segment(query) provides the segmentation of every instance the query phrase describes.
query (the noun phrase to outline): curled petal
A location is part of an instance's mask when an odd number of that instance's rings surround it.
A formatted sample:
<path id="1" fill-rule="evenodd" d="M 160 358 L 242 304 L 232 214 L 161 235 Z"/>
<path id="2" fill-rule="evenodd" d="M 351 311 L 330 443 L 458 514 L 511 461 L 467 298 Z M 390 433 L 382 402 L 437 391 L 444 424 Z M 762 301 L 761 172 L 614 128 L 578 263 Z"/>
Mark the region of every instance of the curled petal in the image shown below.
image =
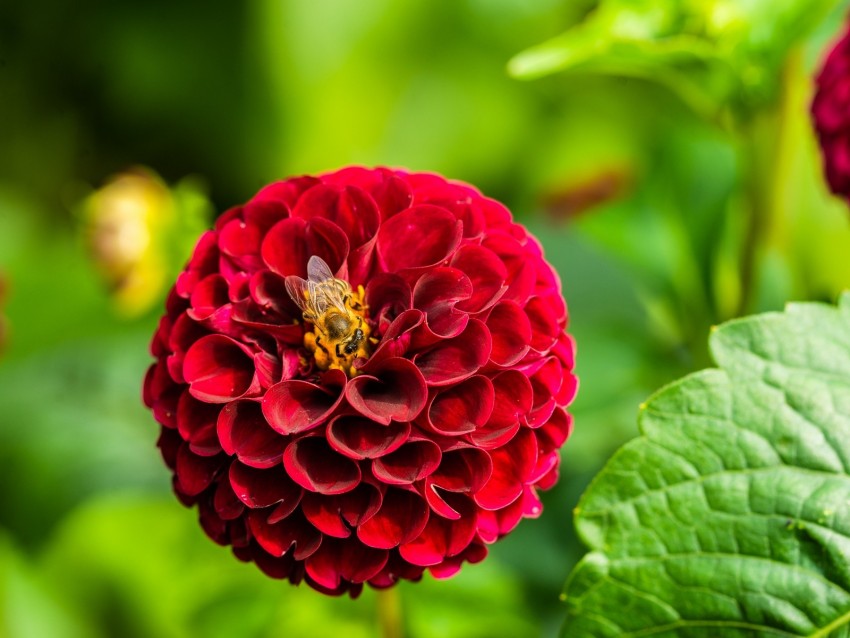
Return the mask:
<path id="1" fill-rule="evenodd" d="M 400 421 L 409 421 L 415 418 L 424 407 L 427 400 L 427 389 L 424 378 L 417 367 L 411 361 L 398 357 L 391 357 L 367 368 L 368 374 L 357 376 L 349 382 L 346 388 L 346 396 L 350 405 L 361 414 L 374 420 L 379 423 L 388 424 L 391 420 Z"/>
<path id="2" fill-rule="evenodd" d="M 329 495 L 347 492 L 354 489 L 361 480 L 361 472 L 356 462 L 333 451 L 324 438 L 311 436 L 295 440 L 287 446 L 283 456 L 284 466 L 292 479 L 307 490 Z"/>
<path id="3" fill-rule="evenodd" d="M 434 395 L 427 409 L 427 428 L 441 435 L 456 436 L 472 432 L 486 424 L 493 410 L 495 398 L 495 392 L 491 380 L 483 375 L 476 375 Z"/>
<path id="4" fill-rule="evenodd" d="M 447 557 L 461 553 L 473 540 L 476 533 L 476 521 L 474 504 L 467 498 L 455 494 L 453 498 L 453 508 L 461 512 L 461 516 L 456 520 L 452 521 L 441 517 L 430 517 L 426 526 L 420 535 L 413 540 L 400 546 L 399 551 L 403 558 L 413 564 L 423 566 L 437 565 Z"/>
<path id="5" fill-rule="evenodd" d="M 333 419 L 329 425 L 326 434 L 329 443 L 337 452 L 356 460 L 376 458 L 394 451 L 404 443 L 410 435 L 411 427 L 409 422 L 392 422 L 387 425 L 382 425 L 369 418 L 358 415 L 341 415 Z"/>
<path id="6" fill-rule="evenodd" d="M 323 533 L 334 537 L 343 538 L 350 536 L 351 530 L 370 518 L 379 510 L 382 502 L 381 492 L 374 486 L 368 483 L 361 483 L 353 490 L 341 495 L 323 495 L 315 493 L 307 493 L 302 504 L 302 510 L 309 521 Z"/>
<path id="7" fill-rule="evenodd" d="M 368 194 L 356 186 L 339 187 L 326 184 L 322 184 L 310 189 L 298 202 L 292 212 L 293 217 L 308 219 L 315 217 L 323 217 L 335 223 L 347 236 L 353 248 L 361 246 L 374 236 L 380 223 L 380 216 L 376 204 Z"/>
<path id="8" fill-rule="evenodd" d="M 319 386 L 310 382 L 298 380 L 287 380 L 272 386 L 266 393 L 262 402 L 262 411 L 272 428 L 281 433 L 288 435 L 306 431 L 316 427 L 328 419 L 342 400 L 343 394 L 340 388 Z"/>
<path id="9" fill-rule="evenodd" d="M 190 385 L 190 391 L 195 398 L 212 403 L 223 403 L 245 395 L 252 387 L 255 371 L 252 357 L 246 348 L 233 339 L 223 335 L 208 335 L 198 340 L 189 348 L 183 363 L 183 376 Z"/>
<path id="10" fill-rule="evenodd" d="M 379 549 L 390 549 L 411 540 L 419 535 L 426 525 L 428 518 L 428 506 L 424 499 L 415 492 L 403 489 L 389 488 L 385 494 L 380 508 L 377 513 L 357 528 L 357 537 L 367 546 Z"/>
<path id="11" fill-rule="evenodd" d="M 298 218 L 287 218 L 274 225 L 267 234 L 261 246 L 261 254 L 264 262 L 275 273 L 284 277 L 291 275 L 306 277 L 306 267 L 309 257 L 316 255 L 322 258 L 334 272 L 338 272 L 349 252 L 349 242 L 343 231 L 331 221 L 321 218 L 313 218 L 308 221 Z"/>
<path id="12" fill-rule="evenodd" d="M 256 510 L 249 513 L 248 519 L 249 529 L 259 545 L 267 552 L 275 557 L 280 557 L 292 549 L 295 560 L 303 560 L 309 557 L 318 549 L 322 542 L 322 534 L 317 530 L 297 511 L 285 520 L 270 524 L 262 511 Z"/>
<path id="13" fill-rule="evenodd" d="M 282 463 L 282 455 L 288 440 L 271 428 L 263 415 L 260 403 L 249 400 L 238 400 L 227 404 L 217 417 L 217 434 L 222 447 L 227 454 L 236 456 L 243 464 L 256 468 L 268 468 Z"/>
<path id="14" fill-rule="evenodd" d="M 199 456 L 190 452 L 188 444 L 183 444 L 177 449 L 175 473 L 177 480 L 177 486 L 182 493 L 188 496 L 194 496 L 200 493 L 210 486 L 213 480 L 223 465 L 223 456 L 207 457 Z"/>
<path id="15" fill-rule="evenodd" d="M 471 244 L 460 247 L 454 255 L 450 263 L 452 267 L 463 271 L 471 281 L 473 290 L 471 295 L 468 299 L 460 301 L 456 307 L 460 310 L 472 313 L 480 312 L 492 306 L 504 293 L 507 289 L 506 281 L 507 270 L 503 262 L 496 254 L 480 245 Z"/>
<path id="16" fill-rule="evenodd" d="M 232 462 L 229 471 L 229 478 L 231 486 L 237 498 L 250 508 L 258 509 L 282 505 L 291 513 L 297 507 L 301 500 L 303 492 L 300 486 L 294 483 L 281 466 L 265 469 L 257 469 L 238 462 Z"/>
<path id="17" fill-rule="evenodd" d="M 219 404 L 209 404 L 197 400 L 187 392 L 182 392 L 177 405 L 176 421 L 178 430 L 182 438 L 188 442 L 191 451 L 200 456 L 213 456 L 222 451 L 216 432 L 216 421 L 221 408 Z"/>
<path id="18" fill-rule="evenodd" d="M 234 520 L 241 516 L 245 510 L 244 504 L 237 497 L 231 486 L 228 477 L 224 476 L 219 478 L 213 500 L 213 506 L 218 516 L 225 520 Z"/>
<path id="19" fill-rule="evenodd" d="M 485 325 L 477 319 L 471 319 L 462 333 L 456 337 L 445 341 L 425 352 L 417 355 L 414 360 L 420 369 L 428 385 L 439 386 L 459 382 L 473 375 L 488 361 L 492 345 L 490 334 Z"/>
<path id="20" fill-rule="evenodd" d="M 371 279 L 366 286 L 366 302 L 369 307 L 371 319 L 377 326 L 377 334 L 384 334 L 392 322 L 402 313 L 412 307 L 412 294 L 410 287 L 404 279 L 392 273 L 380 273 Z"/>
<path id="21" fill-rule="evenodd" d="M 320 585 L 329 589 L 337 589 L 343 580 L 355 583 L 361 583 L 375 576 L 387 563 L 389 556 L 388 551 L 365 547 L 359 543 L 334 539 L 326 539 L 318 551 L 307 559 L 306 564 L 307 574 Z"/>
<path id="22" fill-rule="evenodd" d="M 193 290 L 190 299 L 191 306 L 187 311 L 187 315 L 192 319 L 199 321 L 209 318 L 220 308 L 229 303 L 228 290 L 228 282 L 220 275 L 214 274 L 206 277 L 199 282 Z"/>
<path id="23" fill-rule="evenodd" d="M 435 206 L 423 205 L 412 207 L 392 217 L 383 224 L 378 232 L 377 250 L 384 269 L 390 272 L 433 266 L 444 260 L 452 254 L 460 242 L 462 231 L 461 224 L 450 212 Z"/>
<path id="24" fill-rule="evenodd" d="M 536 464 L 538 452 L 537 441 L 532 431 L 527 429 L 520 429 L 515 437 L 506 445 L 490 452 L 493 463 L 493 471 L 489 480 L 474 496 L 476 503 L 485 510 L 498 510 L 511 504 L 522 495 L 525 483 L 529 480 Z"/>
<path id="25" fill-rule="evenodd" d="M 539 297 L 533 297 L 527 303 L 524 310 L 531 324 L 532 336 L 531 347 L 540 352 L 548 352 L 554 345 L 561 331 L 556 319 L 551 308 L 546 305 Z"/>
<path id="26" fill-rule="evenodd" d="M 486 323 L 491 335 L 493 346 L 491 352 L 490 359 L 494 364 L 504 367 L 513 365 L 520 361 L 529 350 L 532 339 L 532 328 L 528 318 L 519 305 L 511 301 L 505 301 L 499 303 L 493 308 L 488 317 Z"/>
<path id="27" fill-rule="evenodd" d="M 372 471 L 375 477 L 386 484 L 399 485 L 410 484 L 423 478 L 434 472 L 440 464 L 441 454 L 439 446 L 429 439 L 410 440 L 393 452 L 372 460 Z"/>
<path id="28" fill-rule="evenodd" d="M 506 279 L 507 290 L 503 294 L 502 299 L 510 299 L 522 305 L 527 301 L 534 289 L 537 275 L 534 263 L 529 259 L 529 255 L 520 243 L 514 238 L 505 234 L 495 234 L 483 240 L 482 245 L 497 255 L 503 262 L 507 272 Z"/>
<path id="29" fill-rule="evenodd" d="M 393 357 L 401 357 L 407 352 L 412 342 L 414 330 L 424 323 L 425 316 L 420 310 L 411 309 L 404 312 L 394 319 L 383 336 L 380 344 L 367 363 L 371 367 L 386 359 Z"/>
<path id="30" fill-rule="evenodd" d="M 457 303 L 469 298 L 472 293 L 472 283 L 462 271 L 454 268 L 438 267 L 420 277 L 413 290 L 413 305 L 425 312 L 429 329 L 442 338 L 457 336 L 465 327 L 469 318 L 468 314 L 455 309 Z"/>

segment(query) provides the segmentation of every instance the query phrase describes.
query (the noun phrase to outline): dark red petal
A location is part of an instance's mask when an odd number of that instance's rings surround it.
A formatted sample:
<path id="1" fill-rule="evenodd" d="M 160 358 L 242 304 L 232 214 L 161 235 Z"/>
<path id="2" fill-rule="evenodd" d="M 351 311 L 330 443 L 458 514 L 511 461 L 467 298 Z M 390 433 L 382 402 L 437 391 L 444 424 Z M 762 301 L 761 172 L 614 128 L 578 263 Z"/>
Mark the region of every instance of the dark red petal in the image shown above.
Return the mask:
<path id="1" fill-rule="evenodd" d="M 388 425 L 382 425 L 369 418 L 357 415 L 343 415 L 334 418 L 329 425 L 326 434 L 329 444 L 338 452 L 353 459 L 376 458 L 394 451 L 406 441 L 410 434 L 411 427 L 409 422 L 393 422 Z"/>
<path id="2" fill-rule="evenodd" d="M 229 476 L 231 486 L 238 499 L 251 509 L 266 508 L 273 505 L 284 504 L 291 514 L 301 501 L 302 489 L 292 481 L 281 466 L 262 470 L 251 467 L 238 462 L 233 462 L 230 467 Z"/>
<path id="3" fill-rule="evenodd" d="M 520 429 L 515 437 L 506 445 L 490 452 L 493 463 L 493 471 L 491 477 L 481 490 L 476 493 L 474 497 L 477 504 L 484 509 L 495 510 L 505 507 L 513 502 L 522 495 L 524 486 L 534 469 L 537 459 L 538 451 L 536 438 L 530 429 Z"/>
<path id="4" fill-rule="evenodd" d="M 357 528 L 357 536 L 365 544 L 376 549 L 390 549 L 411 540 L 419 535 L 426 525 L 428 518 L 428 506 L 424 499 L 414 492 L 396 488 L 389 488 L 385 494 L 380 510 L 372 517 Z"/>
<path id="5" fill-rule="evenodd" d="M 485 376 L 477 375 L 435 394 L 427 410 L 427 427 L 434 432 L 449 436 L 456 436 L 472 432 L 486 423 L 490 417 L 494 406 L 495 393 L 491 380 Z"/>
<path id="6" fill-rule="evenodd" d="M 307 574 L 319 584 L 330 589 L 334 589 L 340 586 L 340 581 L 349 581 L 355 583 L 361 583 L 376 575 L 386 565 L 389 555 L 387 551 L 365 547 L 357 541 L 344 541 L 333 539 L 326 539 L 322 544 L 321 548 L 306 561 Z"/>
<path id="7" fill-rule="evenodd" d="M 242 515 L 245 510 L 245 506 L 236 496 L 230 484 L 229 480 L 226 476 L 218 479 L 213 501 L 213 506 L 217 514 L 224 520 L 233 520 Z"/>
<path id="8" fill-rule="evenodd" d="M 551 308 L 544 303 L 539 297 L 532 297 L 525 306 L 524 310 L 530 321 L 532 333 L 531 347 L 540 352 L 547 352 L 554 346 L 559 334 L 561 330 Z"/>
<path id="9" fill-rule="evenodd" d="M 392 217 L 384 223 L 378 232 L 377 251 L 384 269 L 390 272 L 436 265 L 451 255 L 460 241 L 462 230 L 461 225 L 450 212 L 435 206 L 424 205 L 412 207 Z"/>
<path id="10" fill-rule="evenodd" d="M 412 293 L 409 286 L 400 276 L 390 273 L 380 273 L 371 279 L 366 286 L 366 302 L 369 308 L 370 318 L 377 326 L 377 334 L 384 334 L 389 326 L 398 315 L 412 307 Z"/>
<path id="11" fill-rule="evenodd" d="M 491 511 L 480 509 L 479 508 L 477 518 L 478 536 L 486 543 L 493 543 L 514 529 L 519 523 L 523 517 L 524 503 L 524 499 L 520 498 L 507 506 L 499 510 Z"/>
<path id="12" fill-rule="evenodd" d="M 508 287 L 501 298 L 513 300 L 522 305 L 527 301 L 534 289 L 537 274 L 536 267 L 525 249 L 513 238 L 503 233 L 485 238 L 482 245 L 496 254 L 503 262 L 507 270 L 506 283 Z"/>
<path id="13" fill-rule="evenodd" d="M 331 536 L 342 538 L 348 537 L 351 530 L 370 518 L 379 510 L 382 502 L 381 492 L 374 486 L 368 483 L 360 483 L 355 489 L 344 494 L 330 496 L 313 493 L 307 493 L 302 504 L 302 509 L 308 520 L 322 532 Z"/>
<path id="14" fill-rule="evenodd" d="M 281 557 L 294 546 L 293 556 L 297 560 L 303 560 L 310 556 L 318 549 L 322 542 L 322 534 L 317 530 L 297 511 L 290 517 L 282 521 L 272 524 L 268 522 L 264 511 L 254 510 L 248 516 L 249 529 L 259 545 L 272 556 Z"/>
<path id="15" fill-rule="evenodd" d="M 493 344 L 490 359 L 493 363 L 499 366 L 511 366 L 520 361 L 528 351 L 532 340 L 532 327 L 526 314 L 514 301 L 504 301 L 499 303 L 493 308 L 488 317 L 486 323 L 491 335 Z"/>
<path id="16" fill-rule="evenodd" d="M 416 356 L 414 360 L 420 369 L 428 385 L 439 386 L 458 382 L 471 376 L 488 361 L 492 345 L 489 332 L 484 324 L 479 320 L 471 319 L 462 333 L 456 337 L 446 340 L 428 351 Z"/>
<path id="17" fill-rule="evenodd" d="M 457 308 L 462 311 L 474 313 L 479 312 L 489 307 L 499 299 L 507 289 L 505 282 L 507 275 L 507 271 L 503 262 L 491 251 L 479 245 L 466 245 L 459 248 L 450 262 L 451 266 L 464 272 L 471 281 L 473 288 L 473 292 L 470 298 L 458 303 Z"/>
<path id="18" fill-rule="evenodd" d="M 379 362 L 392 357 L 400 357 L 406 353 L 411 344 L 413 331 L 425 321 L 424 313 L 418 310 L 412 309 L 404 312 L 392 322 L 383 336 L 378 347 L 367 362 L 367 366 L 376 366 Z"/>
<path id="19" fill-rule="evenodd" d="M 354 186 L 339 187 L 323 184 L 311 189 L 302 196 L 292 212 L 293 217 L 308 219 L 315 217 L 323 217 L 337 224 L 347 236 L 351 247 L 355 248 L 361 246 L 374 236 L 380 224 L 380 216 L 376 204 L 366 192 Z"/>
<path id="20" fill-rule="evenodd" d="M 284 466 L 292 479 L 307 490 L 324 494 L 340 494 L 354 489 L 361 480 L 361 472 L 356 462 L 333 451 L 323 437 L 305 437 L 292 442 L 286 449 L 283 456 Z"/>
<path id="21" fill-rule="evenodd" d="M 221 405 L 204 403 L 193 398 L 189 392 L 182 392 L 177 405 L 176 421 L 178 430 L 182 438 L 189 442 L 191 451 L 201 456 L 213 456 L 222 451 L 216 432 L 216 420 L 221 409 Z"/>
<path id="22" fill-rule="evenodd" d="M 473 494 L 479 491 L 486 484 L 493 472 L 493 464 L 489 454 L 483 450 L 475 447 L 459 447 L 448 451 L 443 452 L 442 458 L 439 468 L 428 478 L 430 483 L 446 491 Z"/>
<path id="23" fill-rule="evenodd" d="M 251 199 L 251 203 L 256 203 L 268 201 L 284 203 L 289 209 L 294 205 L 302 194 L 314 186 L 321 183 L 320 179 L 312 176 L 301 176 L 299 177 L 275 182 L 264 187 Z"/>
<path id="24" fill-rule="evenodd" d="M 400 421 L 409 421 L 416 417 L 424 407 L 427 400 L 427 389 L 424 378 L 417 367 L 411 361 L 397 357 L 393 357 L 384 360 L 368 368 L 369 374 L 357 376 L 349 382 L 346 388 L 346 397 L 350 405 L 363 415 L 372 419 L 379 423 L 388 424 L 391 420 Z"/>
<path id="25" fill-rule="evenodd" d="M 206 277 L 199 282 L 193 290 L 190 299 L 191 306 L 187 311 L 188 316 L 197 321 L 201 321 L 209 317 L 222 306 L 229 304 L 228 289 L 228 282 L 220 275 L 214 274 Z"/>
<path id="26" fill-rule="evenodd" d="M 456 336 L 465 328 L 469 317 L 466 313 L 456 310 L 455 306 L 458 302 L 468 299 L 472 293 L 472 283 L 462 271 L 454 268 L 438 267 L 424 274 L 416 283 L 413 290 L 413 306 L 426 313 L 428 327 L 438 336 L 446 338 Z"/>
<path id="27" fill-rule="evenodd" d="M 211 483 L 223 465 L 223 456 L 207 457 L 199 456 L 190 452 L 188 444 L 182 444 L 177 451 L 175 473 L 177 480 L 177 485 L 181 492 L 189 496 L 195 496 L 205 490 Z"/>
<path id="28" fill-rule="evenodd" d="M 271 270 L 284 277 L 291 275 L 306 277 L 307 262 L 310 256 L 306 238 L 307 230 L 307 222 L 302 219 L 287 218 L 274 225 L 264 237 L 261 247 L 261 254 L 264 261 Z"/>
<path id="29" fill-rule="evenodd" d="M 208 335 L 195 342 L 188 351 L 183 364 L 183 375 L 190 386 L 190 391 L 195 398 L 212 403 L 223 403 L 242 396 L 250 389 L 254 380 L 254 367 L 252 357 L 245 347 L 234 340 L 223 335 Z"/>
<path id="30" fill-rule="evenodd" d="M 256 401 L 239 400 L 227 404 L 218 416 L 217 427 L 218 436 L 222 447 L 227 454 L 236 455 L 242 463 L 257 468 L 267 468 L 282 463 L 282 455 L 288 440 L 273 430 L 263 416 L 260 404 Z"/>
<path id="31" fill-rule="evenodd" d="M 422 566 L 438 565 L 448 556 L 456 555 L 464 550 L 474 539 L 476 532 L 476 521 L 474 504 L 467 498 L 456 495 L 453 498 L 453 508 L 461 512 L 461 518 L 452 521 L 439 517 L 430 517 L 424 530 L 417 538 L 400 546 L 399 551 L 402 557 L 410 563 Z"/>
<path id="32" fill-rule="evenodd" d="M 441 451 L 438 445 L 429 439 L 419 439 L 417 440 L 410 440 L 395 451 L 373 460 L 372 469 L 374 476 L 384 483 L 395 485 L 410 484 L 423 478 L 434 472 L 440 464 Z"/>
<path id="33" fill-rule="evenodd" d="M 299 380 L 287 380 L 272 386 L 266 393 L 262 402 L 262 411 L 272 428 L 281 433 L 286 435 L 302 432 L 316 427 L 325 421 L 334 411 L 344 397 L 341 388 L 322 387 L 310 382 Z"/>

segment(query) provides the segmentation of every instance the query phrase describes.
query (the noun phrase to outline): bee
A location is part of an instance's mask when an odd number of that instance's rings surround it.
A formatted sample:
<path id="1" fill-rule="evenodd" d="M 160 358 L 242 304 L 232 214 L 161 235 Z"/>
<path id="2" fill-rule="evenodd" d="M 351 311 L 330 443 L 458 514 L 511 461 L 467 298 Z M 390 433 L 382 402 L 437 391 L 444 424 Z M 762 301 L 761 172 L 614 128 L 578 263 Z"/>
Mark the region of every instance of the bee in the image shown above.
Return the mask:
<path id="1" fill-rule="evenodd" d="M 302 312 L 304 320 L 313 324 L 314 330 L 305 334 L 304 345 L 313 355 L 319 370 L 340 369 L 353 377 L 357 372 L 353 366 L 354 359 L 368 356 L 370 329 L 364 319 L 367 309 L 364 299 L 365 293 L 361 285 L 355 293 L 348 283 L 335 277 L 325 261 L 316 255 L 309 258 L 307 268 L 308 280 L 295 276 L 287 277 L 285 283 L 287 292 Z"/>

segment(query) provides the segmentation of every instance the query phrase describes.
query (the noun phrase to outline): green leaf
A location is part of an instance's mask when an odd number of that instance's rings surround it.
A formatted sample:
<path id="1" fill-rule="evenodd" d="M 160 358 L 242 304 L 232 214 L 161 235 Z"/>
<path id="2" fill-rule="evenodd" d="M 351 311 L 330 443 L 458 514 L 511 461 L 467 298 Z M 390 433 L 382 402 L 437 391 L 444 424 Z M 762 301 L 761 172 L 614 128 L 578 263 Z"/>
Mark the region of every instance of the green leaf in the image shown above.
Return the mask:
<path id="1" fill-rule="evenodd" d="M 565 592 L 568 614 L 562 635 L 570 638 L 620 636 L 850 636 L 850 327 L 850 293 L 843 294 L 838 307 L 815 303 L 790 304 L 784 313 L 770 313 L 726 323 L 714 331 L 709 344 L 719 367 L 690 375 L 660 391 L 642 406 L 639 423 L 642 436 L 624 446 L 589 486 L 576 511 L 576 528 L 591 551 L 570 575 Z"/>

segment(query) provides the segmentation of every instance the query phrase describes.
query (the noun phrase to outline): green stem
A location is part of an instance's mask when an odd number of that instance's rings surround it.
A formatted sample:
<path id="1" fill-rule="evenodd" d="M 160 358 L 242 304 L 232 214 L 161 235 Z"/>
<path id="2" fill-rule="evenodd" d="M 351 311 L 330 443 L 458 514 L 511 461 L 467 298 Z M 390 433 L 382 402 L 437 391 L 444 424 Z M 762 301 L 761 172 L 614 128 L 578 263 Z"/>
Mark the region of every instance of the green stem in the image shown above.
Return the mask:
<path id="1" fill-rule="evenodd" d="M 376 591 L 378 621 L 380 629 L 380 634 L 381 638 L 403 638 L 404 634 L 402 620 L 402 613 L 400 596 L 397 587 L 391 587 L 386 589 L 381 589 Z"/>
<path id="2" fill-rule="evenodd" d="M 765 243 L 771 233 L 772 226 L 780 221 L 783 204 L 783 190 L 786 186 L 793 157 L 793 133 L 790 129 L 796 105 L 793 85 L 801 63 L 800 50 L 790 52 L 783 71 L 779 107 L 755 115 L 743 127 L 743 154 L 746 180 L 745 193 L 749 210 L 749 217 L 740 257 L 741 280 L 740 294 L 737 315 L 742 316 L 754 310 L 754 298 L 758 276 L 758 264 Z"/>

